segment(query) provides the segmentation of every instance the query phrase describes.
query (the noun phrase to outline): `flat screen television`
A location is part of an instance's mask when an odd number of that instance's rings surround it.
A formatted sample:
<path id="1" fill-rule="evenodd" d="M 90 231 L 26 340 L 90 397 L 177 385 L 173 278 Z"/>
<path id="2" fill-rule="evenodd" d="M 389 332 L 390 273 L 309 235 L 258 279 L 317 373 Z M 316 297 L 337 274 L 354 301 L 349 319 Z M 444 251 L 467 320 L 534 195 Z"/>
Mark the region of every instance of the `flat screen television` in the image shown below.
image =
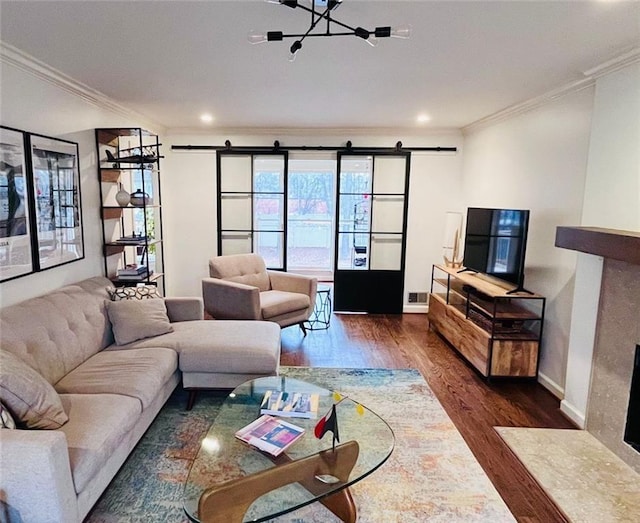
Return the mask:
<path id="1" fill-rule="evenodd" d="M 524 266 L 530 210 L 479 208 L 471 207 L 467 209 L 466 232 L 464 246 L 463 264 L 466 269 L 485 274 L 510 282 L 516 285 L 518 289 L 523 289 L 524 279 Z"/>

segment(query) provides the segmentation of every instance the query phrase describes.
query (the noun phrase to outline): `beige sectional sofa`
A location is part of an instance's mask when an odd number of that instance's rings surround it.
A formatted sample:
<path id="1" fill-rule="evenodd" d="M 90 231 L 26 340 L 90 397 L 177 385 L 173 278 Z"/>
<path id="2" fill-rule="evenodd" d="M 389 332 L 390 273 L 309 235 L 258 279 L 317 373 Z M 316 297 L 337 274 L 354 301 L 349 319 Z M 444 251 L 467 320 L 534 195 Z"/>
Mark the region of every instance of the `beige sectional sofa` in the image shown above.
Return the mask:
<path id="1" fill-rule="evenodd" d="M 51 429 L 27 428 L 0 431 L 0 508 L 17 520 L 41 523 L 82 521 L 98 499 L 181 379 L 186 387 L 209 388 L 228 388 L 257 376 L 277 374 L 280 351 L 280 329 L 272 322 L 203 320 L 203 307 L 200 298 L 169 298 L 162 300 L 170 325 L 165 333 L 118 345 L 114 344 L 114 326 L 107 278 L 95 277 L 0 310 L 1 373 L 0 390 L 3 403 L 12 401 L 15 411 L 23 409 L 30 416 L 49 398 L 59 408 L 47 411 L 40 423 L 49 424 Z M 34 399 L 21 397 L 20 386 L 27 389 L 26 396 L 37 390 L 45 391 Z"/>

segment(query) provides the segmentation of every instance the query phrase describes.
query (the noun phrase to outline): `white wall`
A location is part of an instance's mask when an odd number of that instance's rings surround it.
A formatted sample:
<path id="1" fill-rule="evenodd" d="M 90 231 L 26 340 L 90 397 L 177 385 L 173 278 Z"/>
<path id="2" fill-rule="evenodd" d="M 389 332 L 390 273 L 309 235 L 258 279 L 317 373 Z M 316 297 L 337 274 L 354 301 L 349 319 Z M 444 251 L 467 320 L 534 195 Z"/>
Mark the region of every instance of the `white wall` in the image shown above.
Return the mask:
<path id="1" fill-rule="evenodd" d="M 65 139 L 77 142 L 79 146 L 81 185 L 85 247 L 85 259 L 2 283 L 0 287 L 0 306 L 6 306 L 85 278 L 103 274 L 102 235 L 99 217 L 99 186 L 97 177 L 94 128 L 100 127 L 141 125 L 108 111 L 60 87 L 36 77 L 22 69 L 1 61 L 2 88 L 0 92 L 1 124 L 21 130 Z"/>
<path id="2" fill-rule="evenodd" d="M 307 145 L 312 146 L 331 146 L 344 145 L 350 139 L 354 146 L 393 147 L 399 139 L 405 147 L 428 147 L 432 146 L 461 147 L 462 139 L 459 133 L 443 133 L 406 136 L 398 135 L 383 136 L 372 134 L 330 134 L 325 131 L 305 131 L 292 134 L 250 135 L 195 134 L 169 133 L 164 140 L 163 172 L 170 173 L 163 176 L 163 210 L 165 218 L 167 289 L 169 295 L 201 295 L 201 278 L 208 276 L 208 259 L 217 254 L 216 215 L 216 176 L 215 153 L 211 151 L 171 151 L 171 145 L 222 145 L 228 139 L 235 146 L 268 146 L 278 139 L 283 146 Z M 461 155 L 460 149 L 457 154 L 417 152 L 412 154 L 407 239 L 407 262 L 405 282 L 405 302 L 407 291 L 429 291 L 431 264 L 440 262 L 442 253 L 442 238 L 445 210 L 462 210 L 460 201 Z M 406 311 L 427 309 L 407 306 Z"/>
<path id="3" fill-rule="evenodd" d="M 580 223 L 582 209 L 594 90 L 590 88 L 569 95 L 534 110 L 488 127 L 477 130 L 465 136 L 463 162 L 463 195 L 466 206 L 531 209 L 525 272 L 525 287 L 547 297 L 544 333 L 540 365 L 540 381 L 560 397 L 563 393 L 573 293 L 573 281 L 576 253 L 554 247 L 556 227 L 560 225 L 575 225 Z"/>
<path id="4" fill-rule="evenodd" d="M 596 80 L 593 118 L 582 220 L 581 225 L 636 231 L 640 231 L 640 64 L 636 64 Z M 581 427 L 585 427 L 595 334 L 595 326 L 598 314 L 602 265 L 602 258 L 586 254 L 578 254 L 575 289 L 567 367 L 565 396 L 560 408 Z"/>
<path id="5" fill-rule="evenodd" d="M 164 159 L 161 166 L 166 251 L 167 293 L 171 295 L 201 295 L 200 280 L 207 275 L 207 260 L 216 253 L 216 217 L 215 154 L 211 152 L 171 152 L 171 144 L 222 144 L 228 138 L 235 145 L 270 145 L 276 138 L 284 145 L 340 145 L 351 139 L 355 146 L 376 146 L 393 147 L 399 139 L 406 146 L 431 146 L 462 147 L 462 138 L 459 132 L 430 134 L 398 135 L 382 135 L 374 133 L 333 134 L 320 130 L 301 133 L 247 136 L 206 134 L 192 135 L 177 134 L 162 138 Z M 85 243 L 85 259 L 74 263 L 2 283 L 0 290 L 0 305 L 5 306 L 42 294 L 66 284 L 103 273 L 102 234 L 99 216 L 99 187 L 96 167 L 94 129 L 98 127 L 146 126 L 134 115 L 129 117 L 110 111 L 88 99 L 71 92 L 62 84 L 56 85 L 2 60 L 1 124 L 21 130 L 68 139 L 79 143 Z M 460 199 L 461 154 L 416 152 L 412 160 L 409 210 L 406 291 L 428 291 L 431 264 L 440 262 L 445 210 L 461 210 Z"/>

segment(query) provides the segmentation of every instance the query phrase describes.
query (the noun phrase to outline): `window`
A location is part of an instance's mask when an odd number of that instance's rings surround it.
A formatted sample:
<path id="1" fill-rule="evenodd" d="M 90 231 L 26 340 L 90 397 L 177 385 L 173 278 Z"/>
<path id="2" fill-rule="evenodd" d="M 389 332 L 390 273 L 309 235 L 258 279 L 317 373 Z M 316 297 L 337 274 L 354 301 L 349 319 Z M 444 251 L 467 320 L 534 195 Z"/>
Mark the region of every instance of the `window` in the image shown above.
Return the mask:
<path id="1" fill-rule="evenodd" d="M 287 265 L 289 270 L 314 274 L 320 277 L 330 277 L 333 271 L 336 170 L 336 155 L 322 155 L 316 154 L 300 155 L 290 158 L 289 165 L 287 194 L 288 202 L 288 214 L 287 218 L 288 228 Z"/>

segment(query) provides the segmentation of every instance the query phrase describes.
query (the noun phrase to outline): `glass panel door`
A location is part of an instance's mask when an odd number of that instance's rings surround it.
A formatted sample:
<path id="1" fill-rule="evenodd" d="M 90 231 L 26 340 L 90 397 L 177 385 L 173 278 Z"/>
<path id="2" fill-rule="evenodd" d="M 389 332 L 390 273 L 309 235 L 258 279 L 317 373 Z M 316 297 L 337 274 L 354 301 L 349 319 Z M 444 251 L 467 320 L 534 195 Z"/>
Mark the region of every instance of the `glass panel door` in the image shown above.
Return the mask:
<path id="1" fill-rule="evenodd" d="M 263 257 L 268 268 L 275 269 L 286 269 L 286 262 L 284 254 L 286 248 L 285 221 L 287 203 L 285 197 L 287 170 L 287 153 L 248 153 L 233 151 L 219 151 L 217 156 L 218 168 L 218 220 L 219 228 L 218 249 L 219 255 L 240 254 L 255 252 Z"/>
<path id="2" fill-rule="evenodd" d="M 254 156 L 253 175 L 253 220 L 255 233 L 253 239 L 253 251 L 263 257 L 268 268 L 275 269 L 285 269 L 285 218 L 286 214 L 285 185 L 286 158 L 282 155 L 264 156 Z"/>
<path id="3" fill-rule="evenodd" d="M 338 220 L 336 247 L 336 268 L 334 276 L 334 311 L 344 311 L 384 313 L 402 313 L 405 260 L 407 201 L 410 153 L 393 153 L 372 154 L 339 154 Z"/>

